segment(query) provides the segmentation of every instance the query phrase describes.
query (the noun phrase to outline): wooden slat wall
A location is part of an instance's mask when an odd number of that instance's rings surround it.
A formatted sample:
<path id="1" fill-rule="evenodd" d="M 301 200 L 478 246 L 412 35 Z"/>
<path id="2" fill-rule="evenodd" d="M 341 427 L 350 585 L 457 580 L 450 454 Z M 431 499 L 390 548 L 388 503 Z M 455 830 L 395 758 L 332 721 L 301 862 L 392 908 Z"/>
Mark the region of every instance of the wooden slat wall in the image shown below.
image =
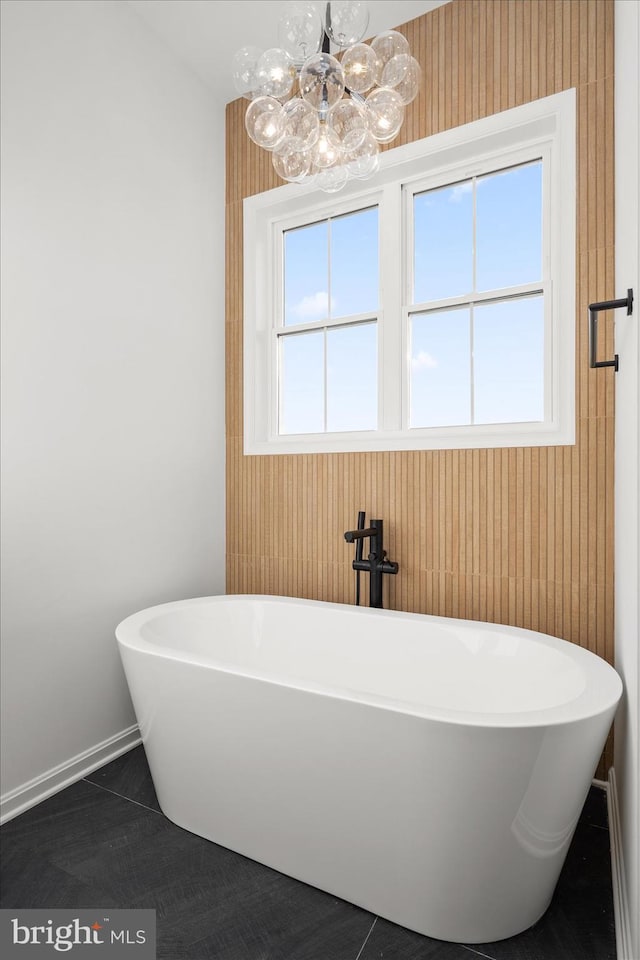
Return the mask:
<path id="1" fill-rule="evenodd" d="M 280 185 L 267 153 L 252 144 L 244 131 L 245 100 L 227 106 L 226 265 L 227 591 L 299 596 L 349 603 L 353 598 L 352 548 L 343 542 L 343 531 L 353 526 L 359 508 L 384 519 L 390 557 L 400 563 L 399 576 L 386 578 L 386 604 L 391 608 L 512 624 L 546 632 L 583 645 L 611 662 L 613 657 L 613 542 L 614 372 L 588 369 L 587 303 L 614 297 L 613 146 L 613 0 L 454 0 L 400 28 L 423 67 L 423 84 L 393 147 L 571 87 L 577 87 L 577 214 L 576 339 L 577 441 L 575 446 L 478 450 L 244 457 L 242 450 L 242 198 Z M 610 314 L 601 324 L 603 356 L 613 354 Z M 598 774 L 602 776 L 612 757 L 609 744 Z"/>

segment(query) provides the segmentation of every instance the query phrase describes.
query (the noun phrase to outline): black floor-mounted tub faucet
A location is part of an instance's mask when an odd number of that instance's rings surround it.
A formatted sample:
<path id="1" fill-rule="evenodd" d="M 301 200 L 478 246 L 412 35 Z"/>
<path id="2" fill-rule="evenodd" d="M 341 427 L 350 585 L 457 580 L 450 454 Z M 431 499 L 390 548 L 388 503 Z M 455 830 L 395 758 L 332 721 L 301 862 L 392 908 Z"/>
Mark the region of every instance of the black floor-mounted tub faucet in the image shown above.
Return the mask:
<path id="1" fill-rule="evenodd" d="M 369 607 L 382 608 L 383 574 L 398 574 L 398 564 L 386 559 L 387 555 L 383 545 L 383 521 L 379 519 L 370 520 L 371 527 L 365 528 L 365 511 L 360 511 L 358 517 L 358 525 L 356 529 L 345 532 L 344 538 L 347 543 L 356 543 L 356 554 L 351 567 L 358 573 L 356 584 L 356 605 L 360 602 L 359 575 L 360 571 L 369 572 Z M 370 551 L 366 560 L 363 559 L 363 542 L 367 537 L 370 541 Z"/>

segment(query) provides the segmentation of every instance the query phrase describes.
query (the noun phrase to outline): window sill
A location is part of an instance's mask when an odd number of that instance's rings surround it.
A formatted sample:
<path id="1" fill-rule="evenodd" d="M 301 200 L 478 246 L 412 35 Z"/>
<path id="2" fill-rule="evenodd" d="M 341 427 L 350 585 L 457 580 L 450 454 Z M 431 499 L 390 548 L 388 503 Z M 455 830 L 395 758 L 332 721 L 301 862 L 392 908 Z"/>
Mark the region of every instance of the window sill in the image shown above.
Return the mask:
<path id="1" fill-rule="evenodd" d="M 277 455 L 409 451 L 452 449 L 473 449 L 575 445 L 575 426 L 563 429 L 558 425 L 539 423 L 519 424 L 496 424 L 477 426 L 471 429 L 464 427 L 417 429 L 404 432 L 385 433 L 381 431 L 370 432 L 280 436 L 263 441 L 245 439 L 243 455 Z"/>

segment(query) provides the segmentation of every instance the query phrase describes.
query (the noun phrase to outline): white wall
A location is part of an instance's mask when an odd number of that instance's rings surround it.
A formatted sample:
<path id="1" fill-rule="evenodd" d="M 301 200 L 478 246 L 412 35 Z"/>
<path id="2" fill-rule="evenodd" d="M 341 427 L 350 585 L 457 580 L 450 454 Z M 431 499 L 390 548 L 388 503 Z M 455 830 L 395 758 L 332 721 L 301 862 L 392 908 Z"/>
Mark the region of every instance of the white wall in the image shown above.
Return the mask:
<path id="1" fill-rule="evenodd" d="M 616 131 L 616 297 L 625 297 L 628 286 L 633 288 L 635 299 L 632 316 L 626 317 L 624 309 L 615 313 L 616 349 L 620 356 L 620 369 L 616 376 L 616 432 L 615 631 L 616 667 L 624 680 L 625 694 L 615 725 L 615 770 L 618 787 L 626 885 L 630 943 L 626 943 L 626 954 L 620 960 L 640 957 L 640 837 L 639 828 L 640 788 L 639 728 L 640 540 L 640 158 L 639 142 L 640 122 L 640 4 L 616 0 L 615 13 Z"/>
<path id="2" fill-rule="evenodd" d="M 5 795 L 121 732 L 135 722 L 112 632 L 121 618 L 149 604 L 182 597 L 224 592 L 224 206 L 224 118 L 199 80 L 168 50 L 127 4 L 113 0 L 6 0 L 2 10 L 2 464 L 3 605 L 2 790 Z"/>

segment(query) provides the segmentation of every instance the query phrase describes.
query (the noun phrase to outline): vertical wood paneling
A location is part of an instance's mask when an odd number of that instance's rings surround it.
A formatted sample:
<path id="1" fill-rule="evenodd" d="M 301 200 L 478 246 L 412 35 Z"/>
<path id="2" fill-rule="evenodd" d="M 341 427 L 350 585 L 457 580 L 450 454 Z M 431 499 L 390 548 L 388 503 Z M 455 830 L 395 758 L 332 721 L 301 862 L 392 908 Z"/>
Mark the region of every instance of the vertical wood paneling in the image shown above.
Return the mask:
<path id="1" fill-rule="evenodd" d="M 400 562 L 400 573 L 385 584 L 388 607 L 511 624 L 556 634 L 613 660 L 613 537 L 614 373 L 588 369 L 587 303 L 615 296 L 613 266 L 613 2 L 607 0 L 454 0 L 402 28 L 423 68 L 422 92 L 410 107 L 398 145 L 573 86 L 577 87 L 576 368 L 576 443 L 575 447 L 248 457 L 242 451 L 242 198 L 279 185 L 268 154 L 251 144 L 244 131 L 245 100 L 227 106 L 226 259 L 227 591 L 261 592 L 351 602 L 353 595 L 352 549 L 343 542 L 342 532 L 353 524 L 359 507 L 385 519 L 390 556 Z M 602 352 L 613 353 L 612 317 L 601 318 Z M 600 776 L 611 761 L 609 744 Z"/>

